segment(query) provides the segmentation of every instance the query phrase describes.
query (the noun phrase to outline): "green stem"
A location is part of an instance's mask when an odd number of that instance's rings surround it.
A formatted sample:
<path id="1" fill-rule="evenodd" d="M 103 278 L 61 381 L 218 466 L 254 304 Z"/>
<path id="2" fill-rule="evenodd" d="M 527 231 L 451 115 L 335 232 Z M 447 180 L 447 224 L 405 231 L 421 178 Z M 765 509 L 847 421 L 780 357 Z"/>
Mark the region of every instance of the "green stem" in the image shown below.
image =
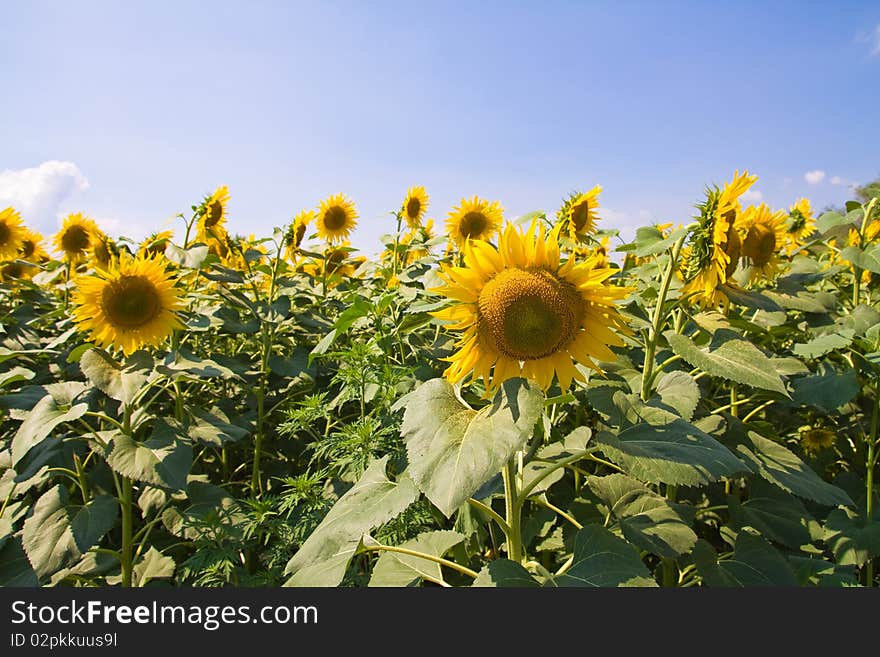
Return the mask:
<path id="1" fill-rule="evenodd" d="M 470 577 L 476 579 L 480 574 L 466 567 L 444 558 L 396 546 L 376 545 L 362 547 L 361 552 L 373 552 L 380 551 L 396 553 L 428 560 L 457 571 Z"/>
<path id="2" fill-rule="evenodd" d="M 524 560 L 524 554 L 521 535 L 521 517 L 522 501 L 517 489 L 517 478 L 516 455 L 505 466 L 502 472 L 504 482 L 507 531 L 507 545 L 508 559 L 521 564 Z"/>
<path id="3" fill-rule="evenodd" d="M 867 440 L 866 471 L 866 524 L 870 525 L 872 521 L 874 497 L 874 470 L 876 462 L 875 454 L 875 450 L 880 429 L 880 389 L 875 394 L 874 406 L 872 417 L 870 435 Z M 873 559 L 869 559 L 865 568 L 866 586 L 872 587 L 874 578 L 873 565 Z"/>
<path id="4" fill-rule="evenodd" d="M 662 280 L 653 314 L 651 326 L 645 346 L 645 357 L 643 367 L 641 393 L 642 400 L 646 401 L 650 398 L 651 386 L 653 379 L 654 362 L 657 343 L 660 334 L 660 330 L 666 318 L 667 311 L 665 304 L 671 282 L 677 265 L 680 252 L 685 240 L 684 236 L 675 243 L 670 254 L 670 259 Z"/>
<path id="5" fill-rule="evenodd" d="M 120 555 L 122 582 L 122 586 L 127 588 L 132 586 L 133 558 L 132 504 L 132 481 L 128 476 L 123 476 L 121 483 L 121 495 L 120 504 L 122 516 L 122 547 Z"/>
<path id="6" fill-rule="evenodd" d="M 74 462 L 78 481 L 82 496 L 83 502 L 85 505 L 90 501 L 90 493 L 85 471 L 85 469 L 81 460 L 77 454 L 74 454 Z"/>
<path id="7" fill-rule="evenodd" d="M 496 512 L 488 506 L 473 498 L 469 498 L 468 503 L 472 506 L 478 509 L 493 519 L 506 534 L 510 531 L 510 529 L 505 520 Z"/>

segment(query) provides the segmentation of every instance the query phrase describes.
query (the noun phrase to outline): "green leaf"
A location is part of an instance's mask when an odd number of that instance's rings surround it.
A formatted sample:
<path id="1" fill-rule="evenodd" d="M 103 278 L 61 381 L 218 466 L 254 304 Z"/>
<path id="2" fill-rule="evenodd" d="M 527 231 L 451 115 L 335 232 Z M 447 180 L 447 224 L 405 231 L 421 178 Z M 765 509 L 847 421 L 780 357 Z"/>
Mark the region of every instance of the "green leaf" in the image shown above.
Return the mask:
<path id="1" fill-rule="evenodd" d="M 29 450 L 47 438 L 60 425 L 65 422 L 72 422 L 83 416 L 88 409 L 88 404 L 84 403 L 75 404 L 68 409 L 59 407 L 59 402 L 49 393 L 36 404 L 22 423 L 12 440 L 11 450 L 13 466 L 17 465 Z"/>
<path id="2" fill-rule="evenodd" d="M 798 404 L 811 405 L 827 412 L 832 412 L 855 398 L 860 391 L 860 387 L 855 370 L 848 370 L 842 374 L 835 373 L 798 378 L 792 381 L 793 393 L 792 400 Z"/>
<path id="3" fill-rule="evenodd" d="M 835 212 L 824 212 L 817 220 L 817 229 L 819 233 L 823 234 L 836 227 L 848 223 L 849 221 L 847 217 Z"/>
<path id="4" fill-rule="evenodd" d="M 36 503 L 32 514 L 24 523 L 22 537 L 23 547 L 37 575 L 43 578 L 77 561 L 86 551 L 92 547 L 115 525 L 118 509 L 116 500 L 108 495 L 97 496 L 84 506 L 72 504 L 66 489 L 59 485 L 45 492 Z"/>
<path id="5" fill-rule="evenodd" d="M 414 556 L 391 552 L 382 552 L 373 569 L 372 576 L 369 582 L 369 587 L 404 587 L 416 585 L 423 579 L 430 581 L 439 581 L 443 579 L 440 565 L 435 562 Z M 443 530 L 423 533 L 413 539 L 402 543 L 399 547 L 438 557 L 442 557 L 449 549 L 463 541 L 465 537 L 457 532 Z"/>
<path id="6" fill-rule="evenodd" d="M 813 518 L 800 501 L 792 496 L 785 497 L 779 496 L 770 497 L 762 496 L 753 496 L 740 504 L 736 498 L 731 496 L 729 508 L 733 519 L 739 529 L 750 525 L 768 539 L 774 542 L 796 550 L 812 541 L 808 524 Z"/>
<path id="7" fill-rule="evenodd" d="M 672 248 L 675 243 L 689 230 L 686 226 L 673 231 L 665 238 L 656 226 L 638 227 L 636 233 L 634 254 L 639 257 L 645 257 L 663 252 Z"/>
<path id="8" fill-rule="evenodd" d="M 146 383 L 152 370 L 154 363 L 145 351 L 139 351 L 132 355 L 124 364 L 120 364 L 105 351 L 101 349 L 93 348 L 82 355 L 79 362 L 80 367 L 90 383 L 107 395 L 125 405 L 129 405 Z"/>
<path id="9" fill-rule="evenodd" d="M 721 284 L 720 289 L 731 302 L 750 308 L 771 312 L 776 312 L 782 310 L 779 304 L 767 294 Z"/>
<path id="10" fill-rule="evenodd" d="M 523 379 L 512 379 L 504 382 L 490 405 L 478 411 L 469 408 L 457 398 L 452 387 L 444 379 L 433 379 L 420 386 L 407 401 L 401 432 L 407 447 L 410 475 L 427 497 L 448 517 L 488 480 L 498 472 L 516 452 L 524 446 L 543 410 L 543 394 Z"/>
<path id="11" fill-rule="evenodd" d="M 832 587 L 836 588 L 858 586 L 857 574 L 854 566 L 842 566 L 817 558 L 805 557 L 797 555 L 789 555 L 788 560 L 795 572 L 798 582 L 801 586 L 814 585 L 822 587 Z"/>
<path id="12" fill-rule="evenodd" d="M 155 369 L 159 373 L 177 379 L 187 375 L 197 378 L 214 378 L 218 377 L 228 380 L 232 379 L 243 380 L 240 376 L 230 369 L 211 359 L 199 357 L 185 350 L 181 349 L 176 352 L 169 353 L 162 364 Z"/>
<path id="13" fill-rule="evenodd" d="M 597 435 L 597 439 L 606 455 L 630 474 L 641 481 L 681 485 L 702 485 L 743 472 L 747 468 L 731 452 L 711 436 L 683 420 L 676 420 L 664 426 L 641 424 L 628 428 L 615 435 L 609 432 L 602 432 Z"/>
<path id="14" fill-rule="evenodd" d="M 586 427 L 578 427 L 566 436 L 561 442 L 553 443 L 541 449 L 535 454 L 535 458 L 524 466 L 522 475 L 523 479 L 522 485 L 523 489 L 531 485 L 533 481 L 541 479 L 530 492 L 529 496 L 537 495 L 546 491 L 564 476 L 564 468 L 558 467 L 547 475 L 543 474 L 552 469 L 557 461 L 578 455 L 587 455 L 587 445 L 591 437 L 591 430 Z"/>
<path id="15" fill-rule="evenodd" d="M 700 392 L 699 387 L 691 375 L 682 371 L 666 372 L 660 379 L 656 391 L 664 405 L 674 408 L 685 420 L 690 421 L 700 400 Z"/>
<path id="16" fill-rule="evenodd" d="M 188 428 L 188 435 L 193 440 L 216 446 L 222 446 L 228 443 L 237 441 L 249 435 L 249 430 L 230 423 L 228 418 L 223 411 L 215 407 L 209 411 L 198 408 L 188 410 L 193 419 Z"/>
<path id="17" fill-rule="evenodd" d="M 22 541 L 20 537 L 15 537 L 4 542 L 0 548 L 0 587 L 39 587 L 39 579 L 22 547 Z"/>
<path id="18" fill-rule="evenodd" d="M 702 349 L 686 336 L 667 331 L 665 334 L 672 350 L 693 366 L 698 367 L 711 375 L 753 387 L 769 390 L 788 396 L 783 382 L 773 367 L 772 362 L 755 346 L 732 331 L 720 329 L 713 334 L 712 342 L 708 349 Z"/>
<path id="19" fill-rule="evenodd" d="M 836 509 L 828 515 L 826 520 L 823 539 L 830 548 L 838 564 L 861 566 L 871 559 L 880 555 L 880 512 L 875 511 L 870 523 L 864 513 L 857 513 L 850 509 Z"/>
<path id="20" fill-rule="evenodd" d="M 26 368 L 16 366 L 5 372 L 0 373 L 0 388 L 3 388 L 11 384 L 32 379 L 34 376 L 34 372 Z"/>
<path id="21" fill-rule="evenodd" d="M 151 580 L 156 579 L 168 578 L 173 576 L 175 568 L 175 563 L 172 558 L 161 554 L 155 547 L 151 546 L 149 549 L 133 567 L 133 578 L 136 586 L 142 587 L 147 585 Z"/>
<path id="22" fill-rule="evenodd" d="M 373 461 L 356 484 L 340 498 L 288 563 L 284 573 L 291 575 L 285 586 L 337 586 L 342 580 L 349 561 L 358 548 L 364 535 L 373 529 L 397 516 L 417 498 L 419 493 L 413 481 L 405 474 L 400 475 L 397 482 L 390 481 L 385 474 L 386 465 L 390 457 L 386 456 L 381 459 Z"/>
<path id="23" fill-rule="evenodd" d="M 329 331 L 316 345 L 309 353 L 309 365 L 315 356 L 324 354 L 334 342 L 337 334 L 337 329 L 334 328 Z"/>
<path id="24" fill-rule="evenodd" d="M 851 344 L 854 333 L 853 329 L 843 329 L 838 332 L 830 333 L 817 337 L 803 344 L 796 344 L 792 351 L 799 356 L 810 359 L 815 359 L 834 351 L 845 349 Z"/>
<path id="25" fill-rule="evenodd" d="M 573 551 L 573 562 L 570 568 L 563 574 L 552 578 L 546 586 L 607 587 L 656 585 L 649 578 L 649 573 L 641 560 L 637 551 L 625 541 L 615 536 L 609 530 L 597 525 L 587 525 L 576 534 Z"/>
<path id="26" fill-rule="evenodd" d="M 733 418 L 726 416 L 727 421 L 732 424 L 726 435 L 724 440 L 751 470 L 762 478 L 784 490 L 806 499 L 828 506 L 835 506 L 839 505 L 852 506 L 853 502 L 843 490 L 824 481 L 806 464 L 792 452 L 782 445 L 766 438 L 753 431 L 747 431 L 744 426 Z"/>
<path id="27" fill-rule="evenodd" d="M 818 314 L 827 313 L 834 308 L 829 308 L 824 304 L 814 295 L 804 291 L 800 291 L 793 294 L 787 294 L 770 291 L 763 293 L 780 307 L 786 309 Z"/>
<path id="28" fill-rule="evenodd" d="M 104 454 L 108 465 L 118 473 L 140 481 L 171 490 L 186 490 L 187 478 L 193 463 L 193 452 L 191 442 L 179 438 L 184 431 L 171 418 L 167 420 L 157 419 L 151 436 L 146 441 L 140 442 L 118 432 L 113 432 Z"/>
<path id="29" fill-rule="evenodd" d="M 522 565 L 507 559 L 495 559 L 485 566 L 474 581 L 471 587 L 526 588 L 537 588 L 541 586 Z"/>
<path id="30" fill-rule="evenodd" d="M 621 474 L 614 474 L 602 477 L 589 477 L 587 481 L 590 488 L 607 504 L 609 512 L 614 516 L 623 535 L 629 542 L 642 549 L 659 556 L 673 558 L 688 552 L 696 542 L 697 536 L 672 504 L 665 498 L 651 491 L 638 481 Z"/>
<path id="31" fill-rule="evenodd" d="M 697 569 L 705 584 L 711 587 L 771 587 L 775 586 L 792 587 L 797 586 L 797 580 L 793 571 L 783 556 L 762 538 L 743 531 L 737 537 L 732 557 L 721 561 L 717 561 L 717 554 L 710 544 L 700 538 L 692 552 Z"/>
<path id="32" fill-rule="evenodd" d="M 876 273 L 880 273 L 880 246 L 872 245 L 864 249 L 854 246 L 849 246 L 841 251 L 840 256 L 842 259 L 850 262 L 858 268 Z"/>
<path id="33" fill-rule="evenodd" d="M 164 256 L 171 262 L 185 269 L 198 269 L 203 263 L 209 252 L 209 247 L 204 245 L 192 246 L 185 250 L 175 245 L 171 241 L 167 241 Z"/>

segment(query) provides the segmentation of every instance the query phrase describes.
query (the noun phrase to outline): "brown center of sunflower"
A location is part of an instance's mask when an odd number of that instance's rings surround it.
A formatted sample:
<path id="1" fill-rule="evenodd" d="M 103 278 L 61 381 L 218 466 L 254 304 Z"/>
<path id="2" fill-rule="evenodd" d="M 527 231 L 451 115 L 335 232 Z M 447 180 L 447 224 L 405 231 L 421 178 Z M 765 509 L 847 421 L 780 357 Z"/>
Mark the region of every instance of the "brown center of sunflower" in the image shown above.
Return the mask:
<path id="1" fill-rule="evenodd" d="M 485 284 L 478 298 L 481 329 L 485 330 L 500 353 L 516 361 L 534 360 L 548 356 L 568 346 L 578 330 L 584 313 L 583 301 L 575 288 L 544 269 L 529 270 L 515 268 L 502 271 Z"/>
<path id="2" fill-rule="evenodd" d="M 8 225 L 4 222 L 0 222 L 0 245 L 5 245 L 11 238 L 11 234 L 12 232 Z"/>
<path id="3" fill-rule="evenodd" d="M 489 220 L 483 213 L 476 211 L 472 211 L 465 214 L 460 221 L 459 228 L 461 233 L 464 238 L 473 238 L 478 239 L 486 232 L 489 226 Z"/>
<path id="4" fill-rule="evenodd" d="M 587 225 L 589 221 L 589 205 L 587 201 L 583 201 L 572 208 L 570 217 L 576 231 L 577 232 L 581 232 Z"/>
<path id="5" fill-rule="evenodd" d="M 109 263 L 111 258 L 111 253 L 108 244 L 101 240 L 94 248 L 94 257 L 99 263 L 105 265 Z"/>
<path id="6" fill-rule="evenodd" d="M 728 279 L 733 275 L 737 268 L 739 260 L 742 254 L 742 241 L 735 227 L 735 212 L 730 212 L 724 217 L 729 221 L 728 228 L 724 250 L 729 258 L 725 273 Z"/>
<path id="7" fill-rule="evenodd" d="M 223 207 L 222 202 L 218 200 L 215 200 L 208 205 L 205 221 L 205 228 L 213 228 L 221 220 L 223 213 Z"/>
<path id="8" fill-rule="evenodd" d="M 22 278 L 24 274 L 24 268 L 19 262 L 10 262 L 3 265 L 2 270 L 0 270 L 0 279 L 15 279 Z"/>
<path id="9" fill-rule="evenodd" d="M 61 240 L 62 249 L 66 252 L 71 253 L 77 253 L 86 250 L 90 243 L 89 233 L 84 227 L 77 225 L 72 225 L 64 233 Z"/>
<path id="10" fill-rule="evenodd" d="M 334 273 L 339 269 L 345 260 L 347 253 L 341 249 L 330 252 L 325 258 L 327 273 Z"/>
<path id="11" fill-rule="evenodd" d="M 743 251 L 745 256 L 751 259 L 754 265 L 758 267 L 762 267 L 770 262 L 777 249 L 775 233 L 773 229 L 765 225 L 759 224 L 755 224 L 750 227 L 743 245 Z"/>
<path id="12" fill-rule="evenodd" d="M 116 327 L 132 329 L 141 327 L 157 318 L 161 311 L 161 300 L 158 292 L 152 282 L 140 276 L 124 276 L 118 280 L 110 283 L 104 289 L 101 302 L 103 311 L 111 323 Z"/>
<path id="13" fill-rule="evenodd" d="M 411 219 L 415 219 L 418 217 L 421 210 L 421 203 L 420 199 L 414 197 L 410 198 L 406 205 L 406 212 L 407 216 Z"/>
<path id="14" fill-rule="evenodd" d="M 305 235 L 307 228 L 306 224 L 300 223 L 295 227 L 294 232 L 294 246 L 299 247 Z"/>
<path id="15" fill-rule="evenodd" d="M 21 248 L 20 253 L 23 259 L 27 259 L 33 256 L 36 250 L 37 245 L 35 241 L 30 239 L 25 239 L 22 244 Z"/>
<path id="16" fill-rule="evenodd" d="M 342 228 L 346 225 L 347 215 L 345 209 L 339 206 L 333 206 L 326 210 L 324 217 L 324 223 L 327 229 L 332 230 L 338 230 Z"/>

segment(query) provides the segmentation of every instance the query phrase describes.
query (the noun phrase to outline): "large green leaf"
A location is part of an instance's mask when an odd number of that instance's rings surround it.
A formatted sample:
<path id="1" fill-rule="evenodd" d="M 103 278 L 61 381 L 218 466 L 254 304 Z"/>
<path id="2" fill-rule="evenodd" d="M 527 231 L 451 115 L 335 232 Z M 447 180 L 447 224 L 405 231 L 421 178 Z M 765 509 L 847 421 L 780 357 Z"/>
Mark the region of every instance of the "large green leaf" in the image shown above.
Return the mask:
<path id="1" fill-rule="evenodd" d="M 12 454 L 12 464 L 17 465 L 30 449 L 44 440 L 61 424 L 65 422 L 72 422 L 83 416 L 88 409 L 88 405 L 84 403 L 78 403 L 68 408 L 61 406 L 51 394 L 47 394 L 36 404 L 22 423 L 12 440 L 11 450 Z"/>
<path id="2" fill-rule="evenodd" d="M 423 579 L 436 582 L 442 580 L 441 566 L 436 562 L 415 556 L 391 552 L 383 552 L 375 564 L 369 584 L 370 587 L 404 587 L 416 585 Z M 445 552 L 465 539 L 463 535 L 453 531 L 442 530 L 423 533 L 413 539 L 402 543 L 399 547 L 441 558 Z"/>
<path id="3" fill-rule="evenodd" d="M 558 461 L 580 455 L 586 456 L 587 450 L 587 445 L 591 437 L 591 430 L 586 427 L 578 427 L 566 436 L 561 442 L 553 443 L 539 450 L 535 455 L 534 459 L 524 466 L 522 476 L 522 483 L 523 489 L 531 486 L 533 482 L 537 482 L 530 490 L 529 495 L 536 495 L 544 492 L 564 476 L 564 468 L 554 466 Z"/>
<path id="4" fill-rule="evenodd" d="M 661 427 L 642 423 L 628 428 L 615 435 L 607 431 L 599 433 L 596 439 L 605 454 L 635 478 L 645 482 L 688 485 L 702 485 L 746 471 L 746 467 L 726 448 L 711 436 L 684 420 L 678 419 Z"/>
<path id="5" fill-rule="evenodd" d="M 816 337 L 805 343 L 794 345 L 793 352 L 799 356 L 810 359 L 816 359 L 829 353 L 844 349 L 852 343 L 854 332 L 852 329 L 841 329 L 841 330 Z"/>
<path id="6" fill-rule="evenodd" d="M 666 499 L 650 490 L 641 483 L 622 474 L 614 474 L 602 477 L 589 477 L 588 486 L 606 503 L 608 510 L 616 520 L 622 534 L 629 542 L 642 549 L 662 557 L 674 557 L 687 553 L 697 540 L 696 534 L 678 512 L 677 508 Z"/>
<path id="7" fill-rule="evenodd" d="M 139 351 L 134 354 L 123 364 L 118 363 L 115 359 L 102 349 L 92 348 L 84 353 L 79 362 L 80 367 L 90 383 L 110 397 L 126 405 L 130 404 L 149 379 L 154 364 L 152 358 L 144 351 Z"/>
<path id="8" fill-rule="evenodd" d="M 418 497 L 418 489 L 406 473 L 399 476 L 397 482 L 390 481 L 385 473 L 388 456 L 373 462 L 354 486 L 340 498 L 288 563 L 284 573 L 291 575 L 286 586 L 337 586 L 342 580 L 348 563 L 360 544 L 363 536 L 374 528 L 396 517 Z"/>
<path id="9" fill-rule="evenodd" d="M 0 548 L 0 587 L 35 587 L 39 585 L 39 579 L 22 547 L 21 537 L 15 537 L 4 542 Z"/>
<path id="10" fill-rule="evenodd" d="M 832 412 L 854 399 L 860 390 L 859 384 L 855 370 L 849 370 L 841 374 L 833 373 L 822 374 L 795 379 L 792 381 L 793 393 L 792 398 L 795 403 L 814 406 L 826 412 Z"/>
<path id="11" fill-rule="evenodd" d="M 690 364 L 703 370 L 711 375 L 753 387 L 777 392 L 788 396 L 784 384 L 767 356 L 751 343 L 732 331 L 720 329 L 714 333 L 708 349 L 701 349 L 687 336 L 668 331 L 665 334 L 672 350 Z"/>
<path id="12" fill-rule="evenodd" d="M 166 555 L 162 555 L 153 545 L 149 549 L 133 567 L 133 574 L 136 585 L 142 587 L 147 585 L 151 580 L 172 577 L 175 569 L 175 563 L 173 559 Z"/>
<path id="13" fill-rule="evenodd" d="M 812 520 L 811 515 L 797 498 L 790 495 L 758 496 L 753 493 L 748 500 L 741 503 L 733 496 L 729 497 L 731 517 L 739 528 L 750 526 L 757 530 L 765 537 L 774 542 L 796 550 L 812 541 L 809 524 Z"/>
<path id="14" fill-rule="evenodd" d="M 201 408 L 192 408 L 188 411 L 192 417 L 188 430 L 188 436 L 193 440 L 216 446 L 220 446 L 240 440 L 249 434 L 247 429 L 230 423 L 229 419 L 223 411 L 215 407 L 209 411 Z"/>
<path id="15" fill-rule="evenodd" d="M 867 518 L 865 513 L 857 513 L 850 509 L 836 509 L 829 514 L 826 520 L 824 532 L 824 539 L 830 548 L 838 564 L 845 565 L 862 565 L 872 558 L 880 556 L 880 511 L 875 511 L 870 523 Z"/>
<path id="16" fill-rule="evenodd" d="M 164 255 L 168 260 L 185 269 L 198 269 L 203 263 L 209 252 L 209 247 L 205 245 L 198 245 L 183 249 L 175 245 L 171 241 L 167 241 Z"/>
<path id="17" fill-rule="evenodd" d="M 716 552 L 709 543 L 700 538 L 693 550 L 693 556 L 697 569 L 705 584 L 711 587 L 795 587 L 798 582 L 792 569 L 783 556 L 762 538 L 743 531 L 738 534 L 731 558 L 718 561 Z"/>
<path id="18" fill-rule="evenodd" d="M 522 565 L 507 559 L 496 559 L 485 566 L 474 581 L 472 587 L 521 588 L 536 588 L 541 586 Z"/>
<path id="19" fill-rule="evenodd" d="M 660 379 L 656 391 L 663 404 L 676 410 L 683 419 L 690 421 L 700 400 L 700 392 L 699 387 L 691 375 L 682 371 L 666 372 Z"/>
<path id="20" fill-rule="evenodd" d="M 430 500 L 448 517 L 490 478 L 496 474 L 515 453 L 525 445 L 543 409 L 542 393 L 522 379 L 507 380 L 501 387 L 490 405 L 478 411 L 469 408 L 457 398 L 452 387 L 444 379 L 433 379 L 420 386 L 407 400 L 401 432 L 407 446 L 410 473 L 414 481 Z"/>
<path id="21" fill-rule="evenodd" d="M 181 438 L 184 430 L 171 418 L 156 420 L 151 436 L 145 441 L 141 442 L 118 432 L 113 432 L 104 453 L 107 464 L 117 472 L 133 479 L 171 490 L 186 490 L 187 478 L 193 463 L 193 451 L 191 442 Z"/>
<path id="22" fill-rule="evenodd" d="M 77 561 L 87 550 L 93 546 L 115 525 L 118 509 L 116 500 L 107 494 L 94 498 L 86 505 L 73 504 L 66 489 L 59 485 L 45 492 L 36 503 L 32 515 L 24 522 L 22 540 L 24 549 L 35 571 L 41 579 Z"/>
<path id="23" fill-rule="evenodd" d="M 857 267 L 876 273 L 880 273 L 880 247 L 873 245 L 863 249 L 856 246 L 851 246 L 843 249 L 839 255 L 842 259 L 850 262 Z"/>
<path id="24" fill-rule="evenodd" d="M 547 582 L 546 586 L 605 587 L 634 586 L 656 586 L 635 549 L 625 541 L 598 525 L 586 525 L 575 536 L 572 565 L 564 574 L 554 577 Z"/>
<path id="25" fill-rule="evenodd" d="M 727 416 L 727 420 L 731 426 L 724 440 L 753 472 L 769 482 L 798 496 L 829 506 L 845 505 L 852 506 L 853 502 L 843 490 L 823 480 L 804 462 L 784 446 L 749 430 L 736 420 Z"/>

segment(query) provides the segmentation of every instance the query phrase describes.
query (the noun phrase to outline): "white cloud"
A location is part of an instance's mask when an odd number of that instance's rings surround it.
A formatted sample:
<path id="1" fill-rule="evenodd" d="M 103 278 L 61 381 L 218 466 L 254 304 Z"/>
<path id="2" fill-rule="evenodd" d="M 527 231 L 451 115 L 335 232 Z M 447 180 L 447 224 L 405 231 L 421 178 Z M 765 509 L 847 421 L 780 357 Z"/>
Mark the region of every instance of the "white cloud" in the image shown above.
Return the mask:
<path id="1" fill-rule="evenodd" d="M 813 185 L 817 185 L 823 181 L 826 175 L 824 171 L 820 170 L 812 170 L 814 171 L 809 171 L 804 174 L 804 178 L 808 184 Z"/>
<path id="2" fill-rule="evenodd" d="M 837 186 L 843 186 L 853 188 L 857 186 L 857 183 L 853 181 L 847 180 L 839 176 L 833 176 L 829 179 L 831 184 Z"/>
<path id="3" fill-rule="evenodd" d="M 0 172 L 0 207 L 13 206 L 21 213 L 24 221 L 33 226 L 49 230 L 54 229 L 61 205 L 76 192 L 86 190 L 89 186 L 88 180 L 73 162 L 52 160 L 44 162 L 36 167 L 17 170 L 8 169 Z"/>
<path id="4" fill-rule="evenodd" d="M 741 197 L 742 200 L 748 202 L 760 202 L 763 198 L 763 194 L 761 191 L 750 189 L 743 193 Z"/>

